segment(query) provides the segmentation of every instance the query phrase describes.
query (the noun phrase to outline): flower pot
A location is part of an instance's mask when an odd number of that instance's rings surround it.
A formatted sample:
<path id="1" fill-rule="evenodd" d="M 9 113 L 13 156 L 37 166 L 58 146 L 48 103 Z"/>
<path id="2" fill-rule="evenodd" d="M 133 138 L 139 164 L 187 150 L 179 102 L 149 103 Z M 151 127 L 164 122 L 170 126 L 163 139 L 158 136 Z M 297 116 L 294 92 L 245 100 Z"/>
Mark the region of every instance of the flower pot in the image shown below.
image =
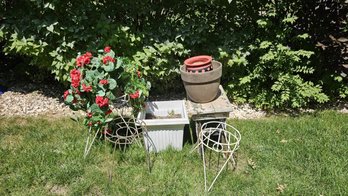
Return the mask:
<path id="1" fill-rule="evenodd" d="M 186 92 L 188 98 L 194 102 L 200 103 L 204 103 L 209 102 L 213 100 L 218 97 L 219 90 L 220 80 L 222 73 L 222 65 L 221 63 L 216 61 L 212 61 L 213 70 L 207 72 L 197 73 L 190 73 L 186 71 L 186 65 L 181 66 L 180 68 L 181 76 Z"/>
<path id="2" fill-rule="evenodd" d="M 194 73 L 203 73 L 207 71 L 211 71 L 212 70 L 212 66 L 211 64 L 207 64 L 209 65 L 205 65 L 200 67 L 187 67 L 186 65 L 186 68 L 187 72 Z"/>
<path id="3" fill-rule="evenodd" d="M 185 124 L 189 124 L 189 120 L 188 118 L 184 101 L 180 100 L 174 101 L 161 101 L 145 102 L 145 109 L 138 114 L 137 119 L 138 124 L 146 127 L 147 131 L 148 137 L 144 137 L 145 145 L 150 152 L 154 151 L 157 152 L 164 150 L 171 146 L 175 149 L 181 150 L 183 145 L 183 132 Z M 150 116 L 151 118 L 146 118 Z"/>
<path id="4" fill-rule="evenodd" d="M 199 56 L 195 56 L 185 60 L 184 63 L 185 66 L 186 64 L 186 69 L 188 72 L 192 72 L 196 73 L 206 71 L 210 71 L 212 68 L 212 57 L 210 56 L 205 55 L 201 55 Z"/>

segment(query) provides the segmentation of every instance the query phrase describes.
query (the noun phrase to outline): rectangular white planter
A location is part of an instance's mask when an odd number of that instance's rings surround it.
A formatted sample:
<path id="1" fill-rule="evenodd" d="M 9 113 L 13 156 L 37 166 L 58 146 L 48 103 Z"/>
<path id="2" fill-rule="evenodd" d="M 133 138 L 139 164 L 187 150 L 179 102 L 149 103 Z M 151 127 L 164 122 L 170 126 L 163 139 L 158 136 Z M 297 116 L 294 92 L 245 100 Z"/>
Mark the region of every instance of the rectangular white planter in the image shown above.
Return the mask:
<path id="1" fill-rule="evenodd" d="M 146 106 L 144 110 L 139 113 L 137 117 L 137 122 L 145 124 L 148 131 L 149 138 L 145 137 L 144 136 L 145 144 L 148 148 L 149 145 L 149 152 L 154 151 L 158 152 L 164 150 L 170 146 L 171 146 L 175 149 L 180 150 L 182 149 L 183 141 L 183 130 L 185 124 L 189 124 L 189 120 L 186 111 L 185 102 L 181 100 L 176 100 L 174 101 L 160 101 L 146 102 Z M 150 119 L 146 119 L 146 113 L 157 116 L 161 117 L 165 117 L 174 111 L 175 114 L 179 114 L 182 116 L 179 118 L 172 118 Z"/>

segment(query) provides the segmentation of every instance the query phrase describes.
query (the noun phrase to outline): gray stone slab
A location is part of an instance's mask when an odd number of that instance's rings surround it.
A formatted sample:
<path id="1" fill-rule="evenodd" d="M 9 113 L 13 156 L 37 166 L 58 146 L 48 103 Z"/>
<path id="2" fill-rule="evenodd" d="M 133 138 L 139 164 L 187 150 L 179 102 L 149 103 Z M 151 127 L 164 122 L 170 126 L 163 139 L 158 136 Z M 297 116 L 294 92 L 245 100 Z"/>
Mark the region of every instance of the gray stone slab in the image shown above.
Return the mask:
<path id="1" fill-rule="evenodd" d="M 219 118 L 228 118 L 229 114 L 229 113 L 233 111 L 233 108 L 230 102 L 227 97 L 225 92 L 222 86 L 220 84 L 219 88 L 220 90 L 219 97 L 212 101 L 207 103 L 195 103 L 189 100 L 186 101 L 186 105 L 189 117 L 191 117 L 194 119 L 205 118 L 209 118 L 214 119 L 214 117 Z"/>

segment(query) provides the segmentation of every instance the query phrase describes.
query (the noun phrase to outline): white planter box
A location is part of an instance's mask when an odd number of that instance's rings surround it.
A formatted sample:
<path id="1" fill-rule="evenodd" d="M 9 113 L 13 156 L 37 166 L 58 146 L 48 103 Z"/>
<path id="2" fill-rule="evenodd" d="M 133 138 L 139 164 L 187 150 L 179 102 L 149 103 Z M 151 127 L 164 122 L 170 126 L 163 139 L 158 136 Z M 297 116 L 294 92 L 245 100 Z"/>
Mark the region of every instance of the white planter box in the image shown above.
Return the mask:
<path id="1" fill-rule="evenodd" d="M 146 147 L 149 146 L 149 152 L 154 151 L 158 152 L 164 150 L 170 146 L 172 146 L 174 149 L 181 150 L 183 145 L 183 130 L 185 124 L 189 124 L 189 120 L 186 111 L 185 102 L 181 100 L 177 101 L 162 101 L 146 102 L 146 106 L 144 110 L 138 114 L 137 118 L 137 122 L 145 124 L 148 131 L 149 138 L 144 137 Z M 173 118 L 164 118 L 172 114 L 176 114 L 180 114 L 181 117 Z M 147 113 L 153 116 L 160 117 L 155 119 L 146 119 Z M 152 140 L 153 145 L 150 144 L 152 143 L 148 140 Z"/>

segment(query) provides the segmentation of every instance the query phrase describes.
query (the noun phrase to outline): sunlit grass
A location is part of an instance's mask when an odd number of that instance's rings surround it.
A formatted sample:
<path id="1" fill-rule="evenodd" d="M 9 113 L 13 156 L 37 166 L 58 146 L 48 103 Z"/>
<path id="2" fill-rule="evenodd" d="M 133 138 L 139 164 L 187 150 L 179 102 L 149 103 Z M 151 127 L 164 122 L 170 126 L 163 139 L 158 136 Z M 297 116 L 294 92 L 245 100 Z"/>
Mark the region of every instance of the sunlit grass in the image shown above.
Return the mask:
<path id="1" fill-rule="evenodd" d="M 87 159 L 82 159 L 86 136 L 86 130 L 81 124 L 68 119 L 54 119 L 38 118 L 0 118 L 0 195 L 26 195 L 30 194 L 39 195 L 56 194 L 79 195 L 83 194 L 100 195 L 204 195 L 204 185 L 202 161 L 196 152 L 191 153 L 192 144 L 186 144 L 182 151 L 167 150 L 151 157 L 154 165 L 151 173 L 148 171 L 145 152 L 141 146 L 134 145 L 123 154 L 119 151 L 113 152 L 112 147 L 100 141 L 95 143 Z M 300 195 L 348 195 L 348 119 L 348 115 L 331 112 L 323 112 L 299 117 L 274 117 L 258 120 L 230 120 L 229 122 L 241 131 L 242 137 L 241 145 L 237 155 L 237 167 L 235 171 L 228 170 L 223 172 L 211 191 L 211 195 L 276 195 L 280 193 Z"/>

